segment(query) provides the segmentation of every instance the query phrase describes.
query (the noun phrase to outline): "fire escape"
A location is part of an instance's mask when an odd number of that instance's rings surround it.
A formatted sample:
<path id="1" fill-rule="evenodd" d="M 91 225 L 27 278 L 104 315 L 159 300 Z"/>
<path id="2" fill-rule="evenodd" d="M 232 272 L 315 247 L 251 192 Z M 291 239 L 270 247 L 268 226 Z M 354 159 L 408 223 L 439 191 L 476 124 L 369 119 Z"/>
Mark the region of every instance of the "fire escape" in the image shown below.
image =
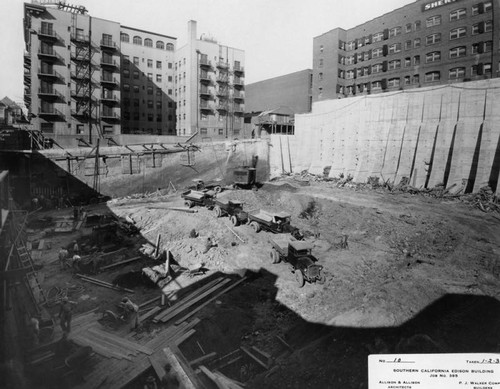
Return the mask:
<path id="1" fill-rule="evenodd" d="M 92 132 L 92 126 L 97 124 L 97 112 L 98 106 L 97 102 L 93 96 L 95 89 L 99 86 L 93 80 L 93 75 L 98 65 L 92 62 L 93 55 L 98 51 L 97 47 L 93 46 L 89 35 L 85 35 L 82 31 L 76 28 L 73 23 L 71 34 L 71 41 L 72 45 L 71 52 L 71 60 L 72 64 L 71 77 L 72 81 L 71 96 L 75 103 L 75 108 L 72 112 L 72 116 L 83 123 L 87 123 L 89 127 L 89 137 Z M 99 126 L 95 126 L 98 128 L 98 137 L 102 136 Z M 73 21 L 77 20 L 73 16 Z"/>

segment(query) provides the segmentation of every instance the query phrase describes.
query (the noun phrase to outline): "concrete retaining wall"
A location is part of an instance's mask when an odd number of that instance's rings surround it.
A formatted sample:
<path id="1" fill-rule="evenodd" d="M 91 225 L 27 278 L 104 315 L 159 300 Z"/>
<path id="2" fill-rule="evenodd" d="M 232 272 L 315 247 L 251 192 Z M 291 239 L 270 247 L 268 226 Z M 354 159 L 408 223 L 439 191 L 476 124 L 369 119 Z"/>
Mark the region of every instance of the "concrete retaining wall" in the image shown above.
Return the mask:
<path id="1" fill-rule="evenodd" d="M 325 168 L 330 168 L 329 177 L 335 177 L 351 175 L 356 182 L 364 182 L 371 176 L 398 183 L 405 177 L 417 188 L 431 188 L 442 183 L 453 192 L 462 188 L 465 193 L 478 191 L 481 187 L 488 185 L 499 194 L 500 149 L 500 79 L 486 80 L 349 98 L 315 103 L 311 114 L 296 115 L 294 136 L 272 135 L 270 152 L 271 176 L 286 172 L 298 172 L 306 170 L 314 174 L 323 174 Z"/>

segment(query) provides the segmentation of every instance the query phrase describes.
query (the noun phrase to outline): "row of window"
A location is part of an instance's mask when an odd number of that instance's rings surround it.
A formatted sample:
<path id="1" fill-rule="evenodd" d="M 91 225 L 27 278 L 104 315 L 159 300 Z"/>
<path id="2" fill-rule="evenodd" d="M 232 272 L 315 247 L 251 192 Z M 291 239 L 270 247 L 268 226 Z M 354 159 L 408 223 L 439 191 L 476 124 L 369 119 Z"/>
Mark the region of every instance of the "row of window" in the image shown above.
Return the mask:
<path id="1" fill-rule="evenodd" d="M 151 128 L 147 128 L 147 129 L 144 128 L 140 129 L 136 127 L 132 128 L 132 132 L 129 127 L 123 127 L 122 132 L 124 134 L 151 134 L 156 133 L 159 135 L 163 134 L 162 133 L 162 129 L 160 128 L 155 129 Z M 169 128 L 166 133 L 169 134 L 175 135 L 175 129 Z"/>
<path id="2" fill-rule="evenodd" d="M 375 43 L 381 41 L 401 35 L 403 31 L 403 27 L 399 26 L 395 27 L 347 42 L 339 41 L 339 49 L 347 51 L 352 51 L 369 44 Z M 491 12 L 493 7 L 492 1 L 486 1 L 486 2 L 474 4 L 471 8 L 471 16 Z M 449 18 L 450 22 L 464 19 L 467 15 L 467 8 L 454 9 L 449 14 Z M 429 28 L 440 25 L 442 22 L 442 15 L 434 15 L 426 19 L 426 27 Z M 417 31 L 421 30 L 421 21 L 419 20 L 412 23 L 406 24 L 404 28 L 405 33 L 409 33 L 413 31 Z M 323 46 L 320 46 L 320 52 L 323 52 Z"/>
<path id="3" fill-rule="evenodd" d="M 421 61 L 420 58 L 420 54 L 412 57 L 407 57 L 403 60 L 401 59 L 397 59 L 374 64 L 369 66 L 361 67 L 357 69 L 352 69 L 345 71 L 339 68 L 339 78 L 351 79 L 357 77 L 365 76 L 374 73 L 384 72 L 383 71 L 400 69 L 402 66 L 407 67 L 419 65 Z M 473 44 L 472 47 L 471 54 L 491 52 L 493 47 L 493 42 L 490 41 Z M 467 46 L 460 46 L 449 49 L 448 56 L 451 59 L 463 57 L 467 55 Z M 441 51 L 435 51 L 425 54 L 425 63 L 433 63 L 442 60 Z M 324 73 L 319 72 L 318 77 L 321 82 Z"/>
<path id="4" fill-rule="evenodd" d="M 170 51 L 174 51 L 174 46 L 171 42 L 166 44 L 162 41 L 157 39 L 156 44 L 156 48 L 159 49 Z M 139 36 L 133 36 L 133 38 L 132 43 L 136 45 L 143 45 L 143 39 Z M 125 33 L 121 33 L 120 38 L 122 42 L 129 43 L 130 41 L 130 37 L 129 35 Z M 145 38 L 144 41 L 144 46 L 147 47 L 153 47 L 153 40 L 149 38 Z"/>
<path id="5" fill-rule="evenodd" d="M 130 78 L 130 72 L 128 69 L 124 69 L 122 72 L 123 77 L 126 78 Z M 152 81 L 153 79 L 153 74 L 151 73 L 144 74 L 146 73 L 142 72 L 142 76 L 146 76 L 148 80 Z M 141 72 L 137 71 L 133 71 L 133 78 L 138 80 Z M 156 74 L 156 82 L 162 82 L 162 78 L 163 80 L 162 74 Z M 167 80 L 172 83 L 173 79 L 172 76 L 167 76 Z"/>
<path id="6" fill-rule="evenodd" d="M 131 88 L 130 84 L 124 83 L 123 86 L 123 92 L 130 92 Z M 134 93 L 139 93 L 140 91 L 140 86 L 136 85 L 132 85 L 132 89 Z M 148 86 L 147 89 L 147 93 L 148 95 L 152 95 L 154 94 L 154 90 L 152 86 Z M 162 90 L 158 88 L 157 90 L 156 88 L 156 96 L 161 96 L 162 94 Z M 168 89 L 167 92 L 168 95 L 172 95 L 173 91 L 172 89 Z M 143 85 L 142 89 L 145 90 L 145 88 Z"/>
<path id="7" fill-rule="evenodd" d="M 399 87 L 402 85 L 420 84 L 420 76 L 417 74 L 412 76 L 405 76 L 402 80 L 398 77 L 358 84 L 344 87 L 340 85 L 337 86 L 338 93 L 354 94 L 355 88 L 360 93 L 366 90 L 372 90 Z M 492 71 L 492 67 L 491 63 L 485 63 L 483 64 L 473 65 L 470 69 L 470 77 L 485 75 L 483 76 L 491 76 Z M 459 80 L 463 79 L 467 76 L 466 67 L 455 67 L 448 70 L 448 80 Z M 429 83 L 436 82 L 441 80 L 441 71 L 433 71 L 425 73 L 424 82 Z"/>
<path id="8" fill-rule="evenodd" d="M 381 47 L 375 48 L 369 51 L 361 52 L 354 55 L 346 57 L 339 55 L 339 63 L 343 65 L 351 65 L 361 61 L 366 61 L 371 59 L 393 54 L 398 53 L 402 51 L 402 43 L 398 42 L 391 45 L 385 45 Z M 442 38 L 440 33 L 436 33 L 430 35 L 425 38 L 426 47 L 440 43 Z M 461 27 L 450 31 L 450 40 L 462 38 L 466 36 L 466 27 Z M 404 47 L 405 50 L 415 49 L 421 47 L 421 41 L 420 37 L 415 39 L 406 41 Z M 492 30 L 492 21 L 484 22 L 484 29 L 477 33 L 488 32 Z M 323 67 L 323 59 L 319 59 L 319 67 Z M 473 28 L 473 35 L 476 35 Z"/>
<path id="9" fill-rule="evenodd" d="M 139 107 L 140 105 L 140 99 L 136 98 L 132 99 L 128 98 L 124 98 L 122 103 L 126 106 L 134 105 L 132 106 Z M 147 106 L 149 108 L 153 108 L 154 106 L 154 101 L 152 100 L 147 100 Z M 162 108 L 162 101 L 160 100 L 156 100 L 156 108 Z M 169 100 L 168 105 L 169 108 L 173 108 L 174 104 L 171 100 L 170 102 Z M 146 102 L 143 98 L 142 104 L 143 103 L 144 105 Z"/>
<path id="10" fill-rule="evenodd" d="M 130 63 L 130 58 L 128 55 L 124 55 L 123 58 L 123 62 L 124 66 L 128 66 Z M 133 61 L 134 65 L 139 66 L 140 62 L 140 61 L 139 57 L 138 57 L 133 56 Z M 149 68 L 153 68 L 153 60 L 151 59 L 147 59 L 147 67 Z M 156 68 L 158 69 L 162 69 L 162 61 L 156 61 Z M 167 67 L 168 69 L 172 69 L 172 64 L 171 62 L 167 62 Z M 142 58 L 142 62 L 144 62 L 144 58 Z"/>
<path id="11" fill-rule="evenodd" d="M 137 111 L 133 111 L 132 114 L 128 111 L 124 111 L 123 114 L 123 119 L 126 120 L 141 120 L 141 116 L 146 119 L 146 115 L 143 111 L 142 116 L 141 113 Z M 154 121 L 155 114 L 151 113 L 147 113 L 147 121 L 151 121 L 150 122 Z M 162 114 L 156 114 L 156 121 L 158 122 L 162 122 L 163 118 Z M 171 121 L 175 119 L 173 115 L 168 115 L 167 117 L 167 121 Z"/>

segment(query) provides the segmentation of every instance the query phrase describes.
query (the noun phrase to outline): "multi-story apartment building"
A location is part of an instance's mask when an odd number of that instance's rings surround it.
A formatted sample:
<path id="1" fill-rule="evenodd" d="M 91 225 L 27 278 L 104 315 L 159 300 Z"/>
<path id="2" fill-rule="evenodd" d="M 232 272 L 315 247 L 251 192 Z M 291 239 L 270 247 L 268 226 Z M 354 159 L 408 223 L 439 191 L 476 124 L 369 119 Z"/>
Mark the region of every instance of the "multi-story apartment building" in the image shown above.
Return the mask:
<path id="1" fill-rule="evenodd" d="M 188 41 L 186 45 L 178 49 L 176 53 L 174 88 L 174 97 L 177 103 L 177 135 L 181 136 L 194 134 L 198 132 L 201 138 L 227 138 L 238 137 L 243 127 L 244 100 L 244 51 L 218 44 L 216 40 L 207 36 L 197 37 L 197 26 L 195 21 L 188 21 Z"/>
<path id="2" fill-rule="evenodd" d="M 173 87 L 175 38 L 122 26 L 118 23 L 89 16 L 85 7 L 68 5 L 63 2 L 44 0 L 33 0 L 24 4 L 24 32 L 26 47 L 24 62 L 25 102 L 32 116 L 33 129 L 39 129 L 49 136 L 77 136 L 92 141 L 92 137 L 119 134 L 123 128 L 124 132 L 160 134 L 175 134 L 175 106 L 171 96 Z"/>
<path id="3" fill-rule="evenodd" d="M 122 133 L 139 133 L 171 135 L 175 135 L 175 102 L 173 98 L 174 82 L 174 60 L 176 38 L 129 27 L 121 26 L 120 38 L 121 42 L 121 60 Z"/>
<path id="4" fill-rule="evenodd" d="M 500 28 L 499 24 L 500 0 L 418 0 L 413 3 L 388 13 L 348 30 L 336 28 L 313 39 L 313 101 L 363 94 L 473 80 L 500 76 Z"/>

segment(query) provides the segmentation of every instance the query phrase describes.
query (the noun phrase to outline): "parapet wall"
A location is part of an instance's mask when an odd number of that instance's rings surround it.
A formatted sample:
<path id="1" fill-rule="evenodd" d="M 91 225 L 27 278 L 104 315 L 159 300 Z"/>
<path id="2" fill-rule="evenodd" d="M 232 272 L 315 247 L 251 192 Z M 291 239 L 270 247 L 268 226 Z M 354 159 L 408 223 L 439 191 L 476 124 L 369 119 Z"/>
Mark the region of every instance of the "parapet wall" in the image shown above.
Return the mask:
<path id="1" fill-rule="evenodd" d="M 329 177 L 352 176 L 355 182 L 365 182 L 369 176 L 398 184 L 405 176 L 411 185 L 420 188 L 430 188 L 443 184 L 454 191 L 463 188 L 464 193 L 475 192 L 487 184 L 499 195 L 500 149 L 500 79 L 485 80 L 356 97 L 346 99 L 322 101 L 315 104 L 311 114 L 296 115 L 294 136 L 272 135 L 270 157 L 271 175 L 307 170 L 314 174 L 321 174 L 329 167 Z"/>

